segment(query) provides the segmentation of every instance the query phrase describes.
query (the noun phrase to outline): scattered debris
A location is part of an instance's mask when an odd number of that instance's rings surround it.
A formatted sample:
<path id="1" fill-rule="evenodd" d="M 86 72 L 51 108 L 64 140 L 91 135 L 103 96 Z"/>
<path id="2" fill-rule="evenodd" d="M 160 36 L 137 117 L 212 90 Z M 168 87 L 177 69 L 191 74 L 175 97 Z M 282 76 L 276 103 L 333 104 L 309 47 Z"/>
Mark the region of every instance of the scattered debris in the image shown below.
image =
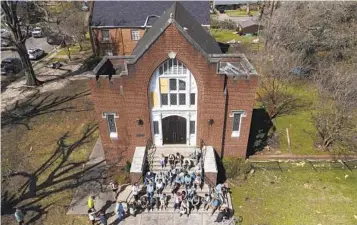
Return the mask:
<path id="1" fill-rule="evenodd" d="M 252 40 L 252 43 L 257 44 L 259 43 L 259 38 Z"/>

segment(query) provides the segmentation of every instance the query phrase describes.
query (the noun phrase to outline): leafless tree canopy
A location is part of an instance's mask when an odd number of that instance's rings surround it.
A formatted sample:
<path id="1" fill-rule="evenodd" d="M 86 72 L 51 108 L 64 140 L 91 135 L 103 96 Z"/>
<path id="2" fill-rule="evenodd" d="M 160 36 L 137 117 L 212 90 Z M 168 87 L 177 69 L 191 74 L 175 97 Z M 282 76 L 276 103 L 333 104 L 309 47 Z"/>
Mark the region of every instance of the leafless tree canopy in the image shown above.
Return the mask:
<path id="1" fill-rule="evenodd" d="M 284 93 L 282 87 L 284 83 L 293 81 L 288 70 L 294 66 L 304 68 L 313 69 L 308 81 L 316 85 L 319 95 L 318 101 L 314 108 L 312 119 L 317 131 L 321 148 L 327 150 L 331 147 L 355 150 L 357 146 L 357 45 L 357 2 L 285 2 L 277 5 L 275 1 L 267 1 L 261 11 L 261 21 L 265 26 L 263 37 L 266 41 L 264 55 L 258 64 L 262 74 L 261 91 L 259 95 L 260 100 L 267 109 L 272 118 L 279 116 L 278 109 L 288 109 L 292 97 Z M 270 58 L 277 59 L 275 64 L 273 60 Z"/>
<path id="2" fill-rule="evenodd" d="M 266 38 L 269 40 L 270 44 L 285 48 L 295 52 L 300 51 L 304 53 L 306 57 L 313 57 L 317 54 L 324 54 L 337 59 L 349 58 L 356 49 L 357 43 L 357 2 L 312 2 L 287 2 L 283 4 L 279 8 L 275 10 L 271 19 L 264 20 L 266 24 L 270 21 L 269 28 L 265 33 Z"/>
<path id="3" fill-rule="evenodd" d="M 270 48 L 262 52 L 257 54 L 252 59 L 258 70 L 261 76 L 260 83 L 260 89 L 257 94 L 259 100 L 267 111 L 271 119 L 275 119 L 277 117 L 288 114 L 292 114 L 296 109 L 302 106 L 302 100 L 293 95 L 289 89 L 289 84 L 296 79 L 291 74 L 291 69 L 303 66 L 303 61 L 299 55 L 287 51 L 283 49 L 274 48 Z"/>

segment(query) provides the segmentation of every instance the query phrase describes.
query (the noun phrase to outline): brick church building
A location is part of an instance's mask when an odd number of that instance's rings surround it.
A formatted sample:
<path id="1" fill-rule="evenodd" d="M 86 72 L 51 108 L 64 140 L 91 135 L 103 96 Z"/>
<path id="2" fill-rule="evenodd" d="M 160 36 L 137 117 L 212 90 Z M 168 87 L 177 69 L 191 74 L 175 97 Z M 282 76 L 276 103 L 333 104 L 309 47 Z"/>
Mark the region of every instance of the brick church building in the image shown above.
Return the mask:
<path id="1" fill-rule="evenodd" d="M 149 142 L 158 147 L 163 146 L 195 147 L 203 144 L 212 146 L 219 156 L 246 156 L 248 140 L 256 90 L 259 76 L 243 54 L 223 54 L 215 40 L 194 18 L 179 2 L 174 2 L 155 22 L 151 28 L 147 30 L 130 55 L 122 56 L 105 56 L 94 70 L 95 76 L 89 82 L 100 131 L 100 135 L 108 164 L 119 165 L 131 160 L 137 146 L 146 146 Z"/>

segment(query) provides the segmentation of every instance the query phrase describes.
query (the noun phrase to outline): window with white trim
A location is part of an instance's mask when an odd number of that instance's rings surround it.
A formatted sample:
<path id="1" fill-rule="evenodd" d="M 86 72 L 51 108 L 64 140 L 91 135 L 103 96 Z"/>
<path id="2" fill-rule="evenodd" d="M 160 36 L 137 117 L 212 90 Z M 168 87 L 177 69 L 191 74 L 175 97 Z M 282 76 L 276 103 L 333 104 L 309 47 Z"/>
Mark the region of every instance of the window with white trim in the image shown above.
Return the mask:
<path id="1" fill-rule="evenodd" d="M 135 40 L 136 41 L 140 39 L 140 35 L 139 30 L 131 30 L 131 36 L 132 40 Z"/>
<path id="2" fill-rule="evenodd" d="M 109 30 L 103 30 L 101 31 L 102 35 L 102 41 L 109 41 Z"/>
<path id="3" fill-rule="evenodd" d="M 103 117 L 107 120 L 108 130 L 110 138 L 115 139 L 119 138 L 118 137 L 117 128 L 115 120 L 115 118 L 119 118 L 118 117 L 116 113 L 108 112 L 104 112 L 103 115 Z"/>
<path id="4" fill-rule="evenodd" d="M 190 134 L 195 134 L 195 121 L 190 121 Z"/>
<path id="5" fill-rule="evenodd" d="M 240 132 L 242 119 L 245 115 L 244 111 L 232 111 L 231 115 L 229 116 L 233 118 L 232 131 L 232 137 L 238 137 L 240 136 Z"/>
<path id="6" fill-rule="evenodd" d="M 193 106 L 192 109 L 196 107 L 197 103 L 197 87 L 196 82 L 193 76 L 183 63 L 178 60 L 179 59 L 173 58 L 175 59 L 169 59 L 164 62 L 159 66 L 155 72 L 155 76 L 151 81 L 150 87 L 151 103 L 152 107 L 157 109 L 161 108 L 168 109 L 187 109 Z"/>
<path id="7" fill-rule="evenodd" d="M 153 121 L 153 126 L 154 134 L 159 134 L 159 122 L 157 121 Z"/>

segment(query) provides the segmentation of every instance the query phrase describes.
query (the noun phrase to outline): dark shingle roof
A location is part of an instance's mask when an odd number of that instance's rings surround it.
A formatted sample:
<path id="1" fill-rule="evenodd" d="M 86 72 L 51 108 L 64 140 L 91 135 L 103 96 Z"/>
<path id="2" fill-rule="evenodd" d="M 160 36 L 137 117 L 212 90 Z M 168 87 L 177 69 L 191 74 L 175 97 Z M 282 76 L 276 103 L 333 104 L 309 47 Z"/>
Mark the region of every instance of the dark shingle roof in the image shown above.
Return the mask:
<path id="1" fill-rule="evenodd" d="M 95 1 L 93 5 L 93 10 L 92 15 L 91 26 L 111 26 L 134 27 L 139 27 L 143 26 L 148 16 L 156 15 L 159 16 L 168 8 L 172 5 L 173 1 L 102 1 Z M 210 25 L 210 17 L 209 13 L 210 7 L 209 1 L 184 1 L 181 3 L 188 11 L 200 24 L 205 25 Z M 150 22 L 152 24 L 155 19 L 154 17 Z"/>
<path id="2" fill-rule="evenodd" d="M 154 42 L 165 30 L 171 23 L 175 23 L 178 30 L 180 30 L 184 37 L 207 57 L 211 54 L 220 54 L 222 53 L 217 43 L 213 37 L 202 27 L 200 23 L 196 21 L 184 7 L 181 2 L 174 2 L 170 8 L 166 10 L 148 31 L 144 35 L 139 41 L 136 46 L 132 53 L 135 59 L 139 58 Z"/>

